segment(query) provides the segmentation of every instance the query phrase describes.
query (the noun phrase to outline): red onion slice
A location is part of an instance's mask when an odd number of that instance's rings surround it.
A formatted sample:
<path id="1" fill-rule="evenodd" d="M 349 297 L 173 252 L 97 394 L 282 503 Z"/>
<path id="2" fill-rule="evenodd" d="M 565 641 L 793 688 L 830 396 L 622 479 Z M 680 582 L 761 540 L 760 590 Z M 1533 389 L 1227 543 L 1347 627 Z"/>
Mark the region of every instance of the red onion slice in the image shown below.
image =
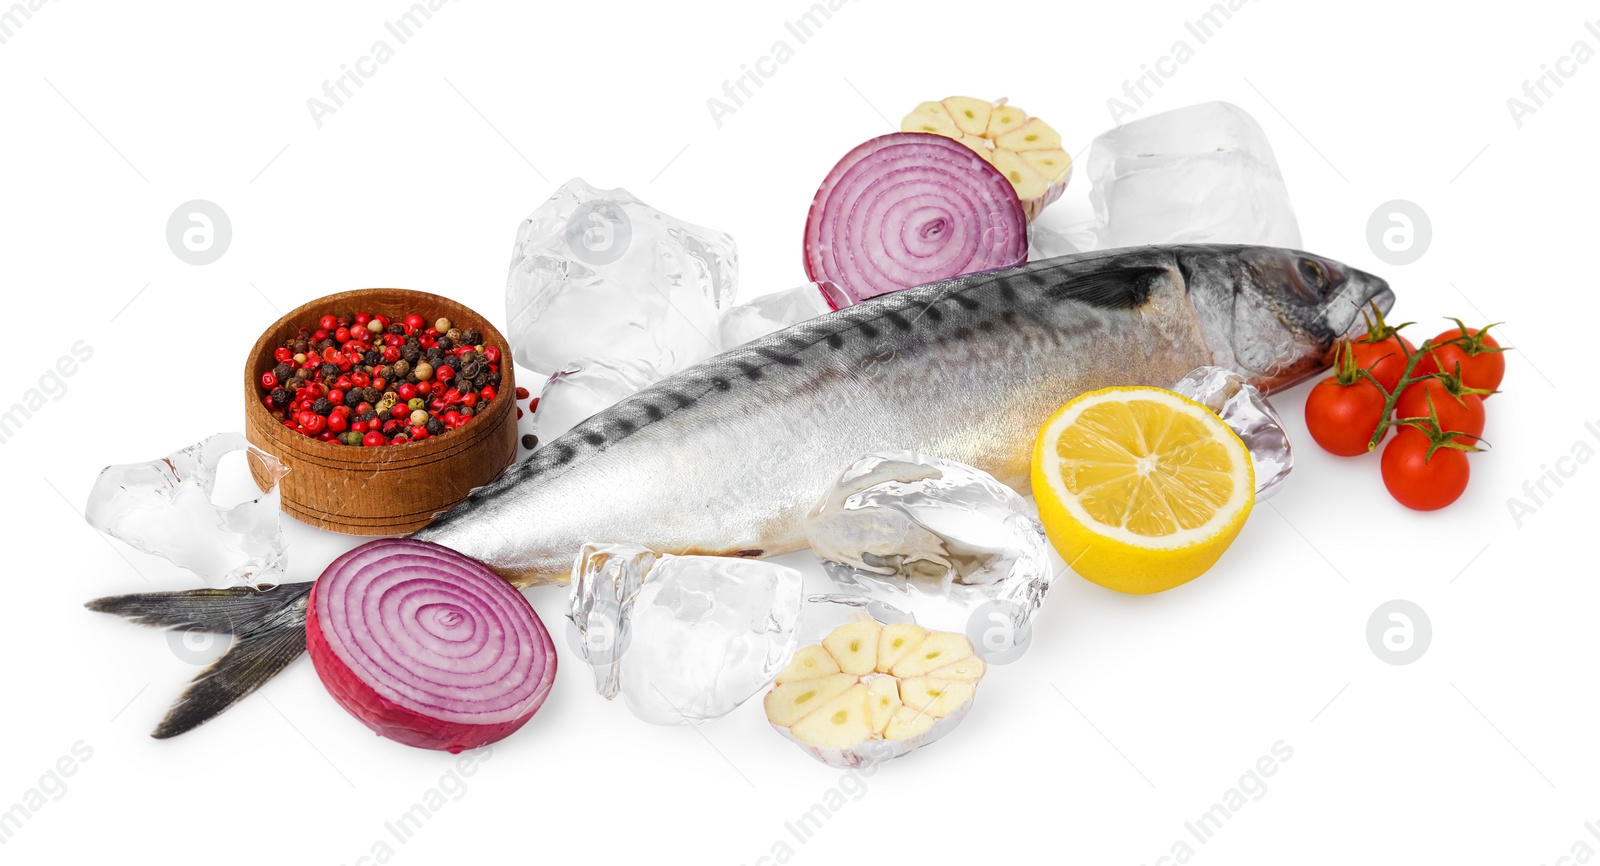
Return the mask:
<path id="1" fill-rule="evenodd" d="M 867 141 L 850 152 L 831 171 L 820 186 L 808 214 L 805 239 L 805 268 L 811 281 L 834 281 L 849 293 L 863 299 L 972 272 L 1023 264 L 1027 253 L 1026 215 L 1011 183 L 995 168 L 962 143 L 930 133 L 894 133 Z"/>
<path id="2" fill-rule="evenodd" d="M 307 646 L 312 662 L 327 689 L 344 708 L 378 734 L 408 745 L 457 753 L 500 740 L 522 726 L 543 703 L 554 681 L 556 656 L 552 640 L 533 608 L 519 592 L 478 562 L 439 545 L 408 539 L 381 539 L 360 546 L 331 563 L 312 588 L 307 611 Z"/>

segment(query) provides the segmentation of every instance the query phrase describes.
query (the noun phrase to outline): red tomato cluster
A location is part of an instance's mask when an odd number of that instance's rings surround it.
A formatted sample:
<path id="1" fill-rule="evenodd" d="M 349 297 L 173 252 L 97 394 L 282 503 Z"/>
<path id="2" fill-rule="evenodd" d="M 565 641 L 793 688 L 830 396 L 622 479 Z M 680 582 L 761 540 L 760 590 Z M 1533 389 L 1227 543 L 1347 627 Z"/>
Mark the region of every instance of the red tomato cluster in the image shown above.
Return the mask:
<path id="1" fill-rule="evenodd" d="M 1461 322 L 1417 347 L 1391 327 L 1378 314 L 1365 338 L 1341 345 L 1336 353 L 1335 374 L 1317 384 L 1308 396 L 1305 409 L 1308 430 L 1322 448 L 1341 457 L 1365 454 L 1382 443 L 1391 428 L 1398 430 L 1384 447 L 1380 468 L 1386 488 L 1397 502 L 1417 510 L 1438 510 L 1458 500 L 1470 479 L 1466 453 L 1476 451 L 1485 427 L 1484 400 L 1498 389 L 1505 373 L 1504 350 L 1488 332 L 1489 328 L 1471 329 Z"/>

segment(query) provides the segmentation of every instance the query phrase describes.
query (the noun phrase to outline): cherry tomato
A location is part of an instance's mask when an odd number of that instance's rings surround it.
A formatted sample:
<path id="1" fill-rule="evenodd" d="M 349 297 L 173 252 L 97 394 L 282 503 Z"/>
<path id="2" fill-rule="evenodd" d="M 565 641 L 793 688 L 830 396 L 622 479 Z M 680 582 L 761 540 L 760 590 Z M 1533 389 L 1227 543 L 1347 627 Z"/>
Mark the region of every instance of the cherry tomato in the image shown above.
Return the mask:
<path id="1" fill-rule="evenodd" d="M 1441 431 L 1468 434 L 1467 443 L 1471 444 L 1484 432 L 1486 417 L 1480 395 L 1470 394 L 1452 395 L 1444 382 L 1438 379 L 1426 379 L 1408 386 L 1396 403 L 1396 416 L 1400 418 L 1428 418 L 1430 397 Z"/>
<path id="2" fill-rule="evenodd" d="M 1407 364 L 1407 353 L 1416 351 L 1414 345 L 1402 335 L 1396 334 L 1374 342 L 1356 341 L 1350 344 L 1359 367 L 1370 371 L 1386 390 L 1392 391 L 1399 382 Z"/>
<path id="3" fill-rule="evenodd" d="M 1350 384 L 1341 384 L 1337 376 L 1326 378 L 1317 384 L 1308 395 L 1305 408 L 1307 427 L 1317 443 L 1331 453 L 1341 456 L 1354 456 L 1367 453 L 1369 442 L 1383 416 L 1385 397 L 1369 379 L 1361 378 Z"/>
<path id="4" fill-rule="evenodd" d="M 1397 502 L 1415 510 L 1427 511 L 1440 509 L 1456 501 L 1466 489 L 1470 474 L 1466 452 L 1448 447 L 1437 448 L 1430 458 L 1427 453 L 1431 443 L 1428 434 L 1410 426 L 1403 426 L 1385 448 L 1381 461 L 1381 472 L 1386 488 Z"/>
<path id="5" fill-rule="evenodd" d="M 1443 332 L 1434 338 L 1435 342 L 1466 336 L 1470 338 L 1465 345 L 1450 344 L 1435 349 L 1418 364 L 1418 373 L 1448 372 L 1453 373 L 1459 363 L 1461 380 L 1467 387 L 1495 390 L 1499 388 L 1505 372 L 1504 354 L 1496 340 L 1490 335 L 1479 329 L 1460 327 Z"/>

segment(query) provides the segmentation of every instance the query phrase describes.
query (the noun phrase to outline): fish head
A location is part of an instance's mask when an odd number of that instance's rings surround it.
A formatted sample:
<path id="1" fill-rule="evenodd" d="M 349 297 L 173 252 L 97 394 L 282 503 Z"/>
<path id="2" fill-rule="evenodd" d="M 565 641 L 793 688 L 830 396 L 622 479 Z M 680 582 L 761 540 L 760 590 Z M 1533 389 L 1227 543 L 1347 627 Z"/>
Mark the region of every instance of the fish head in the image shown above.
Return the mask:
<path id="1" fill-rule="evenodd" d="M 1265 392 L 1285 388 L 1330 367 L 1338 340 L 1363 335 L 1366 329 L 1366 313 L 1373 304 L 1387 314 L 1395 297 L 1385 280 L 1324 257 L 1300 251 L 1273 247 L 1194 247 L 1182 257 L 1185 273 L 1200 276 L 1189 284 L 1220 361 L 1231 360 L 1229 365 Z"/>

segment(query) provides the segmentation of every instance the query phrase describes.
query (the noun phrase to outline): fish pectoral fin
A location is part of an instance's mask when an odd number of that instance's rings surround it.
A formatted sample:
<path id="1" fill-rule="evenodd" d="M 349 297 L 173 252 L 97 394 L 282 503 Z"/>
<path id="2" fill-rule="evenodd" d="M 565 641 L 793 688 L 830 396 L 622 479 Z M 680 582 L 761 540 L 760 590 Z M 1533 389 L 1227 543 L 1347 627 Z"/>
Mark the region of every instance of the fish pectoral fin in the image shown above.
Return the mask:
<path id="1" fill-rule="evenodd" d="M 1167 269 L 1153 266 L 1138 266 L 1092 272 L 1069 277 L 1046 288 L 1047 295 L 1054 300 L 1070 299 L 1103 309 L 1134 309 L 1144 305 L 1160 282 L 1170 278 L 1171 274 Z"/>
<path id="2" fill-rule="evenodd" d="M 305 651 L 306 607 L 312 582 L 281 585 L 264 591 L 249 587 L 137 594 L 96 599 L 85 604 L 89 609 L 123 616 L 141 624 L 172 629 L 191 629 L 236 636 L 228 650 L 195 677 L 151 735 L 161 740 L 182 734 L 208 721 L 259 688 Z"/>

